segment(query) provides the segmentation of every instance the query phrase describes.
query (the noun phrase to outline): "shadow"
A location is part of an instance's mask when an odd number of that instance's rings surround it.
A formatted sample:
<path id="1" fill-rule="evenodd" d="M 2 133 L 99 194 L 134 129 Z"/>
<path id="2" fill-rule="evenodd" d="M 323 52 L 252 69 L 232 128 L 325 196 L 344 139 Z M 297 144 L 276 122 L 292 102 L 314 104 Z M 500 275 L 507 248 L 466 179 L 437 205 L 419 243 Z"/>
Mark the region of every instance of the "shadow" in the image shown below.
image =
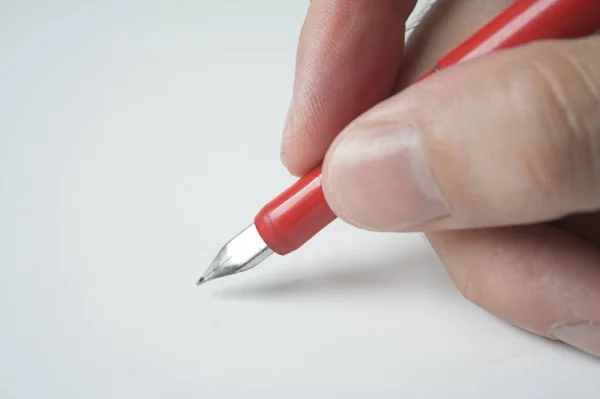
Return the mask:
<path id="1" fill-rule="evenodd" d="M 329 299 L 344 298 L 351 296 L 405 296 L 409 292 L 421 291 L 432 295 L 456 298 L 461 296 L 453 285 L 440 261 L 432 252 L 423 250 L 418 252 L 403 254 L 378 254 L 378 260 L 370 264 L 362 262 L 338 264 L 311 265 L 310 271 L 299 276 L 303 265 L 294 266 L 294 275 L 283 274 L 266 281 L 252 282 L 242 285 L 235 285 L 213 293 L 223 299 L 260 299 L 308 297 L 319 299 L 325 297 Z"/>

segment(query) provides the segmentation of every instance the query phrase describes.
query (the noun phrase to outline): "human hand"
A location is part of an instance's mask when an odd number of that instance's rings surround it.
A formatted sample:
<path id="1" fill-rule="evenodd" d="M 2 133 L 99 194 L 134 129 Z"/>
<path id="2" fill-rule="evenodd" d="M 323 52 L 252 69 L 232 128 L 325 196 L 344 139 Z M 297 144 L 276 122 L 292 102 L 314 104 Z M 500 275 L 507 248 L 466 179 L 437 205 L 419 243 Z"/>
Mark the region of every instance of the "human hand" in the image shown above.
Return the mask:
<path id="1" fill-rule="evenodd" d="M 541 336 L 557 339 L 600 357 L 600 129 L 600 36 L 571 40 L 541 42 L 493 54 L 447 69 L 396 94 L 433 66 L 438 59 L 515 0 L 442 0 L 436 3 L 415 30 L 404 50 L 404 24 L 416 0 L 313 0 L 300 39 L 294 94 L 282 142 L 282 161 L 293 174 L 302 175 L 324 158 L 323 185 L 327 201 L 337 215 L 355 226 L 378 231 L 424 231 L 457 287 L 469 300 L 506 321 Z"/>

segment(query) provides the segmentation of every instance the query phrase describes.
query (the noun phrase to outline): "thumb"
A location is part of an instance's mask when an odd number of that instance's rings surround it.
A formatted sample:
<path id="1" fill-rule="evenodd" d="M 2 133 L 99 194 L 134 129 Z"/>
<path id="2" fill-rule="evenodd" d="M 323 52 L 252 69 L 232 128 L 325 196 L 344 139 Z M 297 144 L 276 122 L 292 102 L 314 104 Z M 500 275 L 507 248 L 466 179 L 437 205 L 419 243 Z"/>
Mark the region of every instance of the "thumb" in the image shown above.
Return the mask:
<path id="1" fill-rule="evenodd" d="M 332 145 L 325 159 L 323 185 L 326 197 L 334 212 L 347 221 L 361 227 L 384 231 L 426 231 L 527 224 L 552 220 L 569 214 L 600 209 L 600 75 L 600 38 L 593 37 L 577 40 L 538 43 L 494 54 L 448 69 L 410 88 L 379 105 L 350 124 Z"/>

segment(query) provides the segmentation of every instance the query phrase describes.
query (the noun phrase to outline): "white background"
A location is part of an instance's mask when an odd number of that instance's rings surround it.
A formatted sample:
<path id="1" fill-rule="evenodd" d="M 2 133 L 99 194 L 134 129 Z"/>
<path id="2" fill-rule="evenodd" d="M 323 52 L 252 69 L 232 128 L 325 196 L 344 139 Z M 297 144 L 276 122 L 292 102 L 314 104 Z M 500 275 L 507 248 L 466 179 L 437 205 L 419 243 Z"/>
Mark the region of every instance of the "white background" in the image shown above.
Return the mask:
<path id="1" fill-rule="evenodd" d="M 419 235 L 387 235 L 362 232 L 338 221 L 299 251 L 287 257 L 273 257 L 254 271 L 197 288 L 195 281 L 224 242 L 250 222 L 258 208 L 293 182 L 279 162 L 279 137 L 291 92 L 296 41 L 309 1 L 185 1 L 10 1 L 0 3 L 0 398 L 567 398 L 599 398 L 600 363 L 574 350 L 530 336 L 491 317 L 462 298 L 453 287 L 436 257 Z"/>

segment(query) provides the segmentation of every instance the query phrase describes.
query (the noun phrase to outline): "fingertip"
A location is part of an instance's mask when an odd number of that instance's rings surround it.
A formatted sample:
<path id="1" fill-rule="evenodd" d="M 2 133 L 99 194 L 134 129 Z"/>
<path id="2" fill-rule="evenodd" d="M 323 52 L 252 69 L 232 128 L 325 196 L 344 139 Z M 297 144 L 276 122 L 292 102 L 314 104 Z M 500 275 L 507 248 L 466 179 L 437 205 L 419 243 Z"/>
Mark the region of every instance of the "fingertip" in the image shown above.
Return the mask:
<path id="1" fill-rule="evenodd" d="M 285 120 L 282 137 L 280 148 L 280 157 L 281 161 L 284 166 L 291 174 L 295 176 L 299 176 L 301 172 L 297 166 L 294 161 L 294 154 L 291 150 L 290 141 L 292 136 L 289 130 L 290 120 L 292 116 L 291 114 L 292 110 L 290 105 L 290 110 L 289 110 Z"/>
<path id="2" fill-rule="evenodd" d="M 282 163 L 295 176 L 303 175 L 321 162 L 330 145 L 339 132 L 360 115 L 388 96 L 393 88 L 401 60 L 404 40 L 404 21 L 414 6 L 415 1 L 398 0 L 374 3 L 370 0 L 348 1 L 329 1 L 315 2 L 311 5 L 299 40 L 293 98 L 285 125 L 280 152 Z"/>
<path id="3" fill-rule="evenodd" d="M 299 177 L 307 173 L 315 163 L 315 156 L 312 143 L 303 138 L 302 133 L 294 129 L 290 121 L 293 117 L 289 113 L 284 131 L 280 148 L 280 159 L 285 168 L 294 176 Z"/>
<path id="4" fill-rule="evenodd" d="M 305 172 L 305 171 L 301 164 L 298 163 L 296 158 L 288 145 L 288 142 L 284 139 L 281 146 L 280 157 L 282 163 L 291 175 L 298 177 L 302 176 Z"/>

